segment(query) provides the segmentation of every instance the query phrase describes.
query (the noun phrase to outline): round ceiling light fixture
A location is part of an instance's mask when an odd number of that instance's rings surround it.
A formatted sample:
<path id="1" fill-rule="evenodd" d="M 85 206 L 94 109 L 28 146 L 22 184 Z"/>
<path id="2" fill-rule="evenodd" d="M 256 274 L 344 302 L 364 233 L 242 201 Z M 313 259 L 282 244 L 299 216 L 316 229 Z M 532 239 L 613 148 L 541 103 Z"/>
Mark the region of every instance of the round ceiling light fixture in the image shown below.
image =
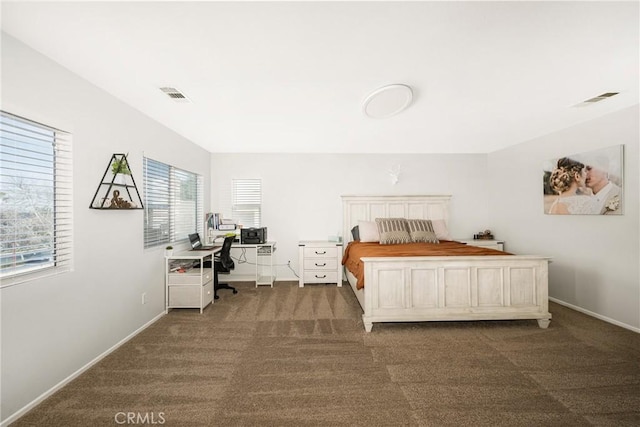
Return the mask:
<path id="1" fill-rule="evenodd" d="M 400 84 L 392 84 L 377 89 L 367 96 L 363 103 L 362 108 L 364 114 L 372 118 L 387 118 L 395 115 L 408 108 L 412 101 L 413 95 L 412 89 L 408 85 Z"/>

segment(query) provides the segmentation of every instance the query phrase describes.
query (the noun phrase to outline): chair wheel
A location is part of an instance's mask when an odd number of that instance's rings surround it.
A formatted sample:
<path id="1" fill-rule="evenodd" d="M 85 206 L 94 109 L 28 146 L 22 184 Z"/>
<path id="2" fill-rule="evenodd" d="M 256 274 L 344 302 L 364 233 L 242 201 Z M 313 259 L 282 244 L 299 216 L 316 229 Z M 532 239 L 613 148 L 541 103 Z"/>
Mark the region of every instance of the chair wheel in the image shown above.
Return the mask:
<path id="1" fill-rule="evenodd" d="M 239 292 L 237 290 L 233 290 L 233 294 L 237 294 Z"/>
<path id="2" fill-rule="evenodd" d="M 215 294 L 214 299 L 218 300 L 216 299 L 219 299 L 219 297 L 220 296 L 216 295 Z"/>

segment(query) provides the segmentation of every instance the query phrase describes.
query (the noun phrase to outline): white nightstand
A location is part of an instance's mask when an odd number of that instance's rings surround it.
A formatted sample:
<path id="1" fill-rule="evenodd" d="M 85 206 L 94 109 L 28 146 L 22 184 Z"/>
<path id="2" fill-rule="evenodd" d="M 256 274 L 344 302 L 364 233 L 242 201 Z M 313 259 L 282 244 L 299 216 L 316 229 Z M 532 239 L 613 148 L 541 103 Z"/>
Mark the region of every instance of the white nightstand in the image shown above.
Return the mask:
<path id="1" fill-rule="evenodd" d="M 469 245 L 481 247 L 485 247 L 502 251 L 504 251 L 504 240 L 496 240 L 474 239 L 456 239 L 454 240 Z"/>
<path id="2" fill-rule="evenodd" d="M 299 287 L 304 287 L 304 283 L 336 283 L 340 288 L 342 285 L 342 268 L 341 264 L 342 252 L 342 242 L 316 241 L 299 241 L 299 264 L 300 268 Z"/>

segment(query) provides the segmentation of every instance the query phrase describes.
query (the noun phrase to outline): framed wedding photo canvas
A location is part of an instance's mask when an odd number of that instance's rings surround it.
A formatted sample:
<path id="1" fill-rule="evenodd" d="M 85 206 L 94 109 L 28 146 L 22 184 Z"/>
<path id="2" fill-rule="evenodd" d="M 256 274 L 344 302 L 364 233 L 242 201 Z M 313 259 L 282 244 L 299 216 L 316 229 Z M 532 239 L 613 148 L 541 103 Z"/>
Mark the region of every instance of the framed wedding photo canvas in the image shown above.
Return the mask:
<path id="1" fill-rule="evenodd" d="M 618 145 L 597 150 L 576 154 L 571 154 L 546 161 L 543 167 L 543 187 L 544 213 L 552 215 L 621 215 L 623 211 L 624 198 L 623 173 L 623 145 Z"/>

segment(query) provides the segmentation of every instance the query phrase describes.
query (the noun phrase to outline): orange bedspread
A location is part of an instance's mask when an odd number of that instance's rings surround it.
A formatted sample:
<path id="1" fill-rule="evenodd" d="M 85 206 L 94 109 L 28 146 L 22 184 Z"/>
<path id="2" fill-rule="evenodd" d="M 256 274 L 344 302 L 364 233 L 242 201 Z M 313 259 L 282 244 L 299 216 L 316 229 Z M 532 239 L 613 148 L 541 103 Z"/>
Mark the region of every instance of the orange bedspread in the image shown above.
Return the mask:
<path id="1" fill-rule="evenodd" d="M 512 255 L 508 253 L 488 248 L 472 246 L 457 242 L 441 240 L 439 244 L 423 243 L 415 243 L 391 245 L 382 245 L 376 242 L 370 243 L 364 243 L 357 241 L 348 243 L 343 256 L 342 263 L 357 279 L 357 289 L 364 288 L 364 264 L 361 260 L 362 257 L 393 257 L 416 256 L 463 256 L 486 255 Z"/>

